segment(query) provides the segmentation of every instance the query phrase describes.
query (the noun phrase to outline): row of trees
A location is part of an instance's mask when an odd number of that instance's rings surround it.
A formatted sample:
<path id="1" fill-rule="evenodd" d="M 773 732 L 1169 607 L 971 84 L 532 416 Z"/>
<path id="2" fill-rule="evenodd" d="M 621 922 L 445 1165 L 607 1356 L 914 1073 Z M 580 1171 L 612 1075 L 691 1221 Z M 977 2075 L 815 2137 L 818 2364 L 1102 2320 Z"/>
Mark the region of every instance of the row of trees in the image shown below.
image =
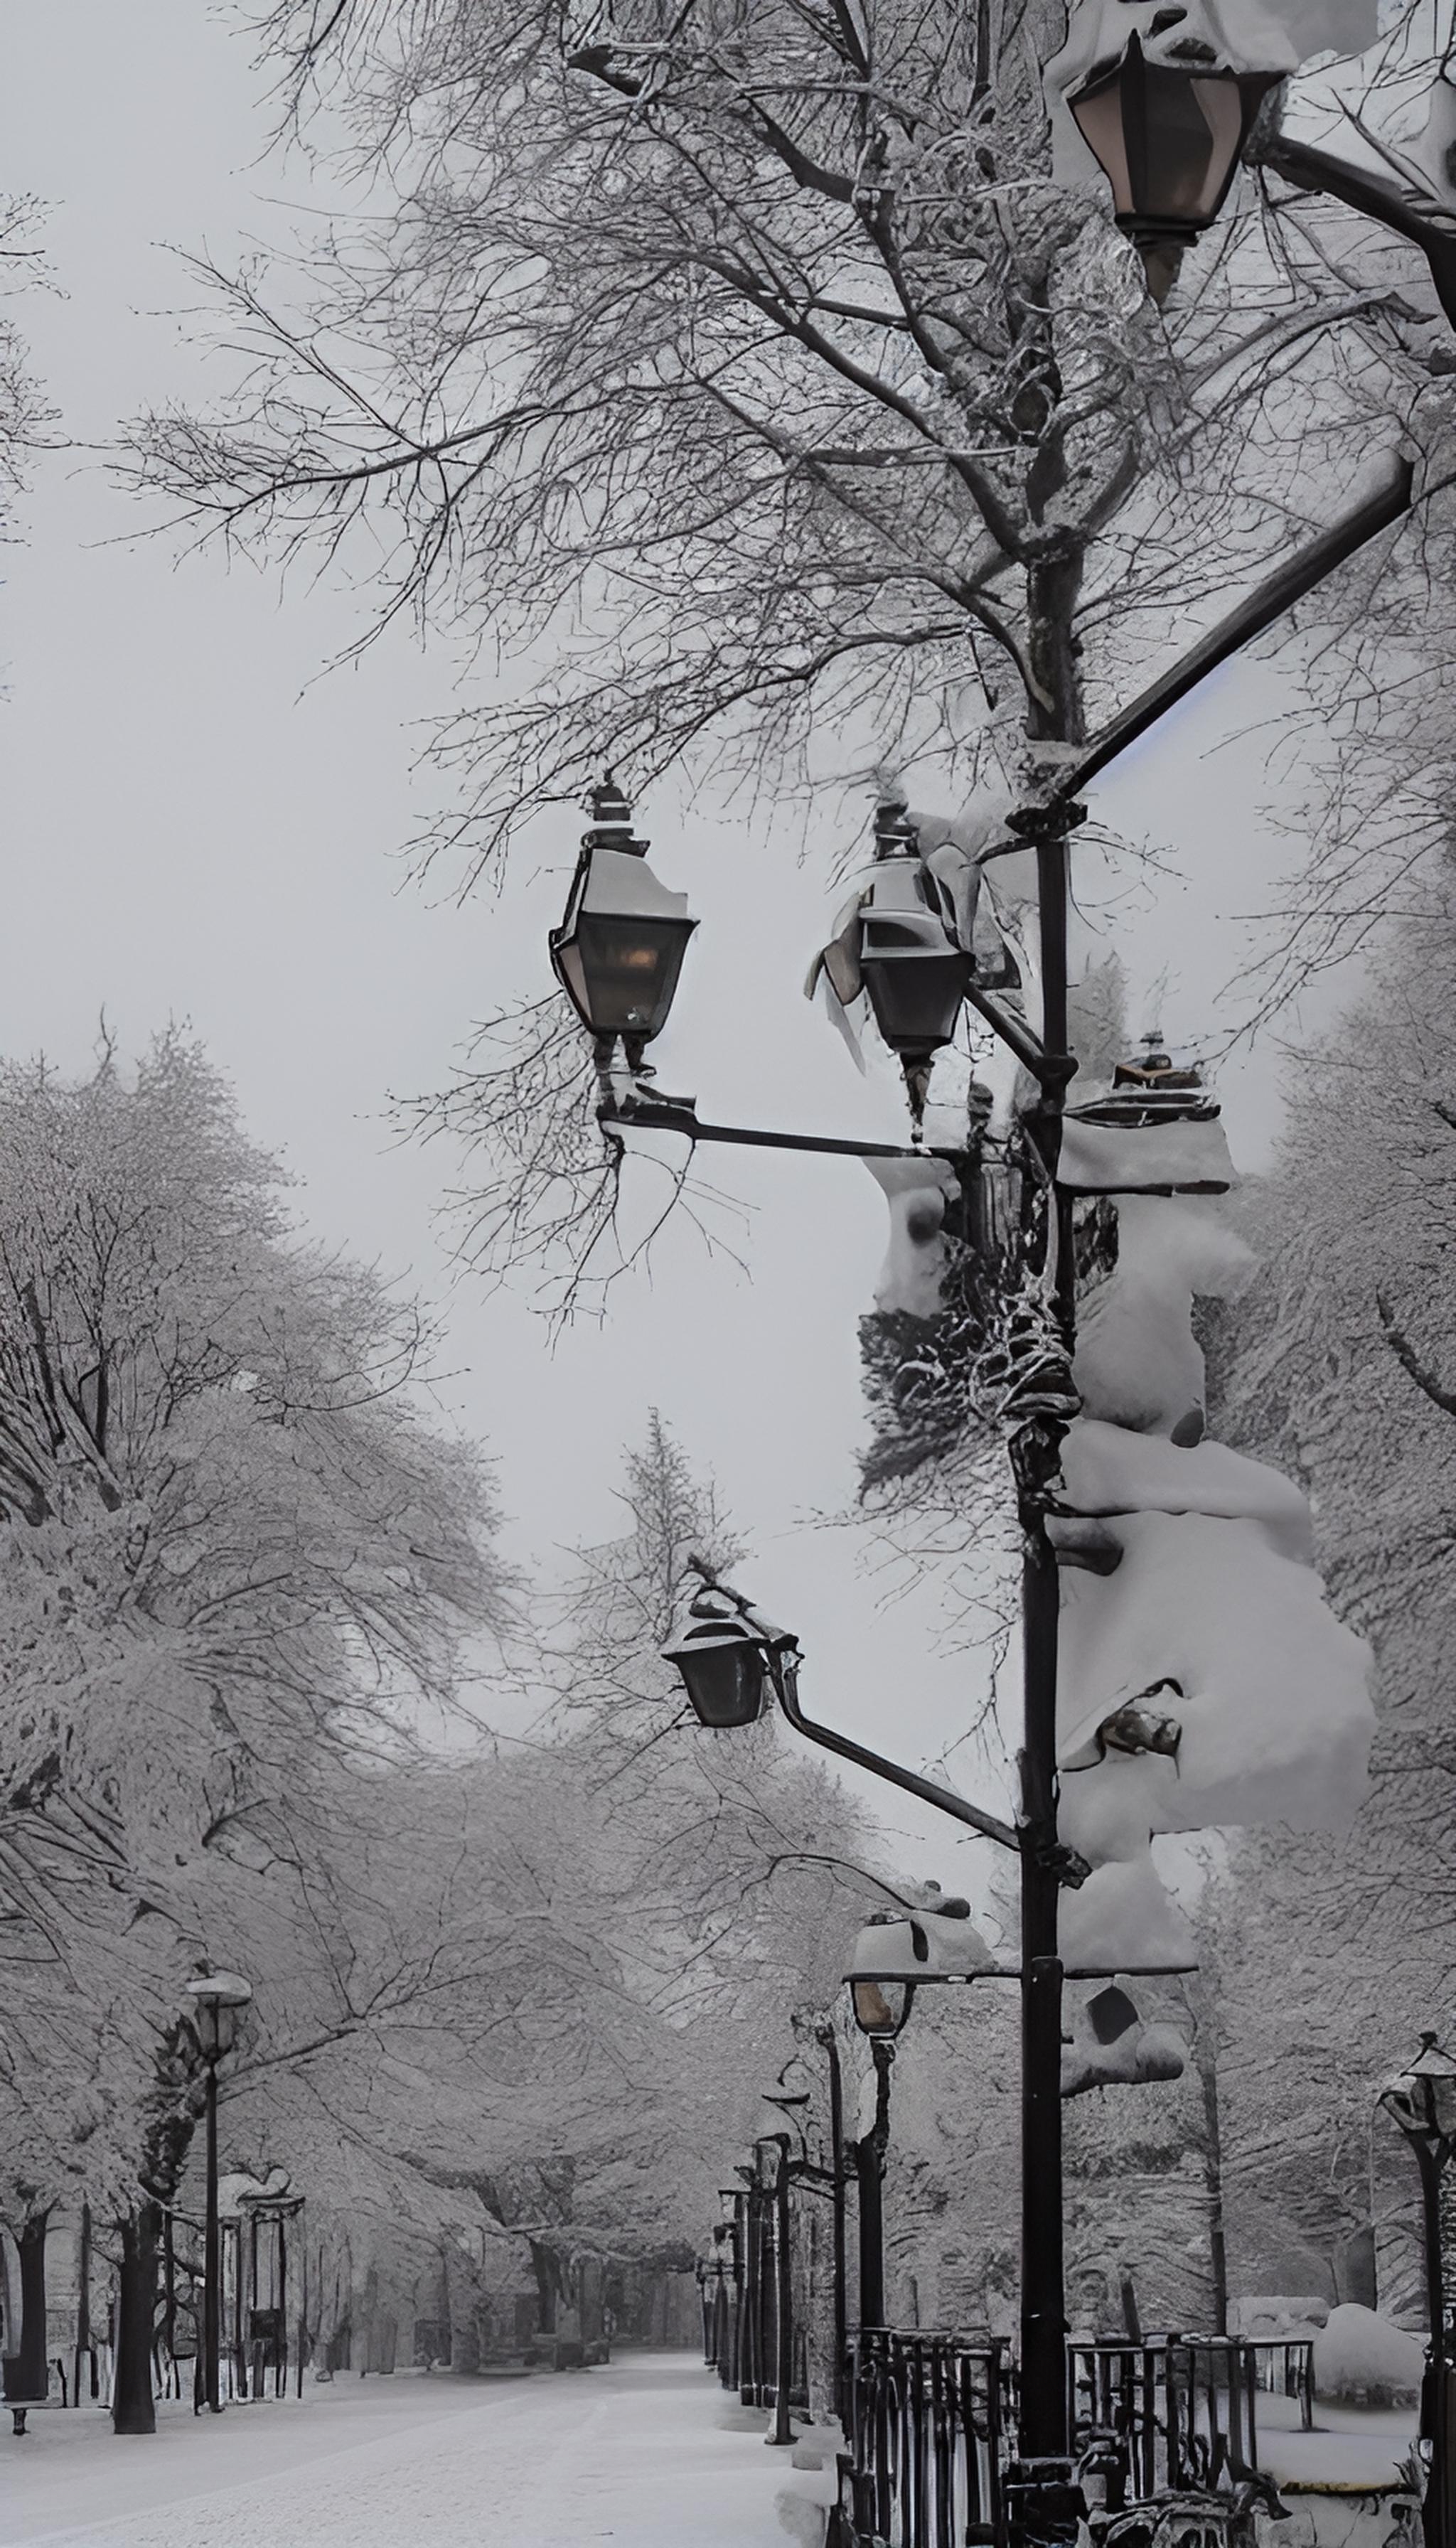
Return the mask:
<path id="1" fill-rule="evenodd" d="M 674 1714 L 659 1655 L 694 1545 L 732 1549 L 709 1496 L 658 1422 L 627 1471 L 624 1538 L 586 1555 L 547 1612 L 500 1561 L 489 1471 L 420 1412 L 429 1330 L 365 1269 L 313 1248 L 292 1227 L 277 1165 L 251 1147 L 203 1053 L 170 1035 L 129 1075 L 110 1051 L 84 1083 L 14 1065 L 0 1082 L 0 2097 L 5 2156 L 0 2212 L 29 2255 L 53 2211 L 87 2205 L 123 2278 L 121 2413 L 147 2421 L 156 2243 L 164 2208 L 196 2206 L 186 2182 L 204 2077 L 180 1985 L 201 1964 L 244 1969 L 258 1995 L 226 2085 L 228 2147 L 261 2171 L 281 2162 L 310 2197 L 315 2230 L 525 2239 L 548 2293 L 580 2245 L 682 2246 L 702 2215 L 724 2129 L 789 2004 L 822 1997 L 863 1855 L 854 1814 L 818 1772 L 778 1760 L 770 1737 L 728 1774 L 707 1738 L 658 1739 Z M 542 1720 L 530 1738 L 484 1739 L 466 1688 L 529 1669 L 545 1686 Z"/>

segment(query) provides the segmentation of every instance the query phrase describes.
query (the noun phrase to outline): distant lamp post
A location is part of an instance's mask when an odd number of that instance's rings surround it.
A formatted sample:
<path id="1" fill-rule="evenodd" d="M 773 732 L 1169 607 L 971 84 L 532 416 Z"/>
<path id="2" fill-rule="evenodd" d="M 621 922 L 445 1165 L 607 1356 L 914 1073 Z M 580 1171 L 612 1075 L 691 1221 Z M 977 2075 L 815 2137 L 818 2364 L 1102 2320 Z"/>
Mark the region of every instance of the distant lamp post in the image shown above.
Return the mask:
<path id="1" fill-rule="evenodd" d="M 922 862 L 918 832 L 902 802 L 881 804 L 875 817 L 874 870 L 860 916 L 859 973 L 882 1040 L 900 1059 L 911 1110 L 914 1141 L 920 1141 L 933 1056 L 953 1041 L 974 967 L 970 954 L 959 947 Z"/>
<path id="2" fill-rule="evenodd" d="M 1127 0 L 1078 0 L 1063 50 L 1047 67 L 1048 84 L 1061 95 L 1082 138 L 1110 183 L 1118 225 L 1140 251 L 1153 299 L 1162 302 L 1176 275 L 1183 249 L 1217 220 L 1259 107 L 1295 58 L 1287 46 L 1275 45 L 1284 57 L 1262 67 L 1234 60 L 1209 0 L 1187 0 L 1155 10 L 1134 3 L 1135 24 L 1129 29 Z"/>
<path id="3" fill-rule="evenodd" d="M 689 938 L 698 923 L 687 915 L 686 896 L 665 887 L 645 860 L 649 844 L 633 836 L 631 806 L 609 773 L 592 792 L 592 825 L 582 838 L 582 851 L 562 926 L 550 934 L 550 961 L 594 1045 L 599 1071 L 605 1077 L 618 1040 L 633 1073 L 645 1072 L 644 1050 L 667 1024 Z"/>
<path id="4" fill-rule="evenodd" d="M 773 2222 L 774 2348 L 774 2426 L 766 2438 L 772 2445 L 784 2446 L 794 2441 L 789 2403 L 793 2360 L 790 2144 L 787 2135 L 762 2136 L 754 2145 L 755 2176 L 762 2196 L 772 2209 Z"/>
<path id="5" fill-rule="evenodd" d="M 218 2075 L 220 2062 L 232 2049 L 238 2011 L 252 2001 L 252 1986 L 236 1973 L 200 1974 L 182 1986 L 191 2002 L 192 2025 L 206 2065 L 206 2202 L 204 2261 L 204 2312 L 202 2354 L 203 2398 L 211 2413 L 223 2412 L 221 2393 L 221 2226 L 219 2205 Z"/>
<path id="6" fill-rule="evenodd" d="M 1379 2104 L 1403 2130 L 1414 2153 L 1420 2177 L 1429 2336 L 1427 2369 L 1422 2388 L 1420 2432 L 1431 2453 L 1422 2520 L 1427 2548 L 1449 2548 L 1451 2520 L 1456 2511 L 1453 2496 L 1453 2380 L 1442 2247 L 1441 2179 L 1456 2147 L 1456 2060 L 1441 2048 L 1433 2032 L 1420 2037 L 1420 2048 L 1408 2067 L 1379 2092 Z"/>

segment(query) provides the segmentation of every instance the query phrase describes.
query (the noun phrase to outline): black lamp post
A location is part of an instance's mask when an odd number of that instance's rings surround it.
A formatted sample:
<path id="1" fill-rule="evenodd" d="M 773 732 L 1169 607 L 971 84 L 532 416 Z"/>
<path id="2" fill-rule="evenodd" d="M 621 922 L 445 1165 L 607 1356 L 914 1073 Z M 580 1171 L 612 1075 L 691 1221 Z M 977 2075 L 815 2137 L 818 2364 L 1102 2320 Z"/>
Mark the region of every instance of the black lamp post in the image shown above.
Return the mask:
<path id="1" fill-rule="evenodd" d="M 1027 1695 L 1022 1825 L 1013 1828 L 952 1792 L 805 1715 L 797 1699 L 798 1643 L 713 1576 L 701 1559 L 688 1560 L 705 1587 L 689 1606 L 689 1631 L 663 1651 L 676 1665 L 699 1723 L 716 1728 L 754 1721 L 772 1694 L 794 1731 L 896 1785 L 1018 1855 L 1021 1869 L 1023 2051 L 1021 2078 L 1022 2237 L 1022 2451 L 1032 2469 L 1022 2482 L 1034 2490 L 1064 2478 L 1066 2407 L 1061 2160 L 1061 1966 L 1056 1955 L 1056 1907 L 1060 1885 L 1079 1882 L 1088 1869 L 1055 1836 L 1055 1638 L 1058 1594 L 1054 1561 L 1038 1549 L 1037 1582 L 1026 1598 Z M 928 1942 L 941 1928 L 961 1946 L 939 1946 L 923 1959 L 870 1964 L 863 1976 L 883 1995 L 886 1981 L 964 1980 L 1001 1969 L 958 1914 L 916 1914 Z M 708 1642 L 691 1633 L 708 1594 L 718 1626 L 734 1615 L 750 1635 L 735 1640 L 737 1713 L 722 1711 L 723 1674 L 702 1669 Z M 873 2223 L 879 2171 L 861 2158 L 862 2239 L 866 2208 Z M 873 2055 L 885 2102 L 893 2039 L 881 2032 Z M 883 2310 L 882 2278 L 876 2294 L 871 2256 L 868 2297 Z M 886 2000 L 886 2008 L 904 2018 L 906 2003 Z M 867 2308 L 862 2244 L 862 2314 Z"/>
<path id="2" fill-rule="evenodd" d="M 644 1050 L 667 1024 L 688 941 L 697 924 L 686 912 L 686 897 L 664 886 L 646 862 L 647 842 L 634 838 L 630 805 L 609 773 L 592 792 L 592 825 L 582 838 L 582 852 L 561 927 L 550 935 L 550 956 L 555 972 L 595 1045 L 598 1068 L 604 1078 L 619 1039 L 632 1072 L 645 1071 Z"/>
<path id="3" fill-rule="evenodd" d="M 765 2438 L 771 2445 L 783 2446 L 793 2442 L 789 2398 L 792 2373 L 792 2278 L 790 2189 L 790 2143 L 786 2133 L 761 2137 L 755 2143 L 755 2174 L 767 2214 L 772 2220 L 771 2239 L 774 2262 L 774 2412 L 773 2428 Z"/>
<path id="4" fill-rule="evenodd" d="M 1441 2048 L 1433 2032 L 1425 2032 L 1414 2059 L 1379 2092 L 1379 2103 L 1403 2130 L 1416 2159 L 1420 2179 L 1429 2338 L 1427 2367 L 1422 2386 L 1420 2437 L 1429 2447 L 1430 2461 L 1423 2513 L 1426 2548 L 1452 2548 L 1452 2527 L 1456 2512 L 1452 2463 L 1453 2382 L 1441 2230 L 1440 2182 L 1456 2145 L 1456 2060 Z"/>
<path id="5" fill-rule="evenodd" d="M 221 2393 L 221 2226 L 219 2206 L 218 2076 L 220 2062 L 232 2048 L 238 2011 L 252 2000 L 251 1984 L 235 1973 L 198 1975 L 182 1987 L 192 2003 L 191 2020 L 206 2066 L 205 2134 L 206 2187 L 204 2265 L 204 2314 L 202 2335 L 203 2400 L 211 2413 L 223 2412 Z"/>

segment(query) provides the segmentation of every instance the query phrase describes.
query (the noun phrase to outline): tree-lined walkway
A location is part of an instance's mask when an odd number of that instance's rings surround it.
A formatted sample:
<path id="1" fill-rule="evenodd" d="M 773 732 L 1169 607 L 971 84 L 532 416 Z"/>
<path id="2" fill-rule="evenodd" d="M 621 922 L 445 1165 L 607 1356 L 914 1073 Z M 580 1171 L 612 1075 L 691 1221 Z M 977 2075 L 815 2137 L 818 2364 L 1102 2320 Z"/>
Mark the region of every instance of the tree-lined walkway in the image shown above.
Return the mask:
<path id="1" fill-rule="evenodd" d="M 654 2354 L 627 2358 L 582 2375 L 541 2375 L 514 2383 L 404 2377 L 308 2388 L 304 2403 L 231 2409 L 220 2424 L 167 2410 L 153 2442 L 120 2442 L 95 2412 L 38 2413 L 23 2443 L 0 2437 L 0 2544 L 46 2541 L 48 2548 L 421 2548 L 424 2542 L 467 2548 L 784 2548 L 773 2502 L 788 2455 L 764 2448 L 762 2416 L 748 2420 L 689 2354 Z"/>

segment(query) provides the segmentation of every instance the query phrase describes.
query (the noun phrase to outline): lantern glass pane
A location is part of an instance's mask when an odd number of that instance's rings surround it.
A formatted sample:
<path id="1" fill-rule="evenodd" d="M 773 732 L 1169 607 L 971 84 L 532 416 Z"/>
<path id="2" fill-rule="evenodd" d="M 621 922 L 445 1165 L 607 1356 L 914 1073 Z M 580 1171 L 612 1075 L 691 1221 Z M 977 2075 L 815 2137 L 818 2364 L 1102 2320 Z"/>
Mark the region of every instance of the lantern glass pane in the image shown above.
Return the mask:
<path id="1" fill-rule="evenodd" d="M 855 2019 L 860 2031 L 868 2037 L 893 2037 L 901 2031 L 907 2016 L 912 1985 L 904 1981 L 858 1979 L 851 1984 Z"/>
<path id="2" fill-rule="evenodd" d="M 892 1051 L 911 1057 L 925 1056 L 953 1041 L 971 970 L 970 958 L 949 948 L 944 954 L 914 951 L 865 954 L 862 958 L 862 972 L 879 1033 Z"/>
<path id="3" fill-rule="evenodd" d="M 558 951 L 568 987 L 594 1034 L 629 1034 L 651 1041 L 667 1023 L 692 923 L 672 918 L 583 913 L 578 922 L 575 945 Z"/>
<path id="4" fill-rule="evenodd" d="M 1142 65 L 1143 96 L 1142 170 L 1134 172 L 1139 198 L 1133 210 L 1181 225 L 1205 226 L 1215 217 L 1237 155 L 1243 125 L 1242 103 L 1233 78 L 1193 77 L 1152 64 Z"/>
<path id="5" fill-rule="evenodd" d="M 1132 185 L 1124 128 L 1121 79 L 1115 79 L 1111 84 L 1071 102 L 1071 112 L 1085 141 L 1112 185 L 1116 214 L 1125 218 L 1134 212 Z"/>
<path id="6" fill-rule="evenodd" d="M 717 1729 L 738 1727 L 755 1722 L 764 1710 L 766 1673 L 762 1655 L 755 1645 L 745 1641 L 680 1653 L 674 1658 L 695 1714 L 702 1725 Z"/>

